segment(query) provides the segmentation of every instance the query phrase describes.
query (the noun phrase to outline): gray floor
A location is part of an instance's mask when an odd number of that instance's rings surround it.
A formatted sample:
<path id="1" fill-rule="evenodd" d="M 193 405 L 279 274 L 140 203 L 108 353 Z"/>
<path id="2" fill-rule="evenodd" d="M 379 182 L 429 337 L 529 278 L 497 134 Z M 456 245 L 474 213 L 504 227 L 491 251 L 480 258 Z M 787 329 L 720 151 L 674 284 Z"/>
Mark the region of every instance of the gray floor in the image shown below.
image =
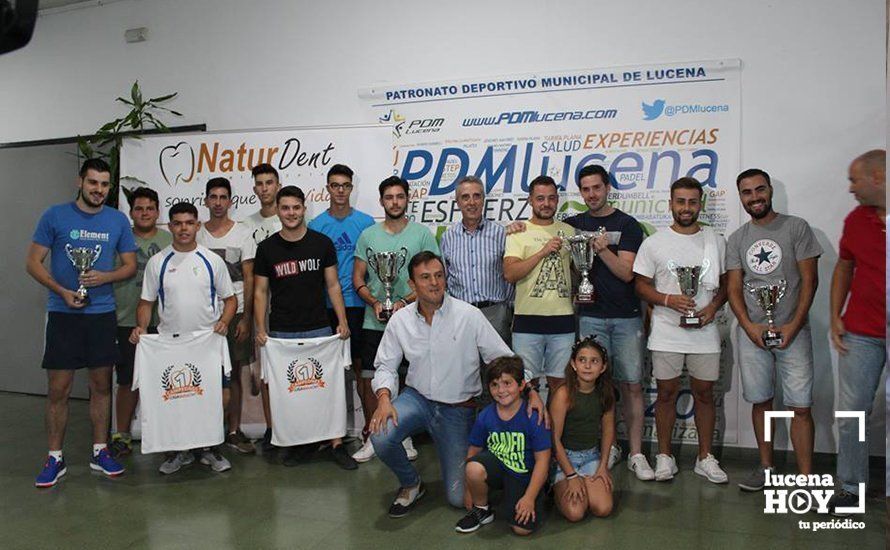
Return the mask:
<path id="1" fill-rule="evenodd" d="M 197 464 L 167 478 L 156 473 L 159 457 L 138 455 L 127 460 L 128 473 L 114 481 L 90 472 L 87 463 L 90 448 L 87 403 L 72 402 L 69 433 L 65 447 L 69 473 L 56 488 L 38 491 L 32 485 L 45 454 L 42 398 L 0 392 L 0 447 L 4 450 L 0 458 L 0 548 L 14 548 L 342 548 L 506 548 L 519 545 L 539 548 L 715 548 L 724 549 L 813 548 L 876 549 L 885 547 L 886 506 L 883 499 L 869 500 L 864 530 L 811 532 L 798 529 L 798 520 L 825 521 L 831 517 L 816 514 L 777 516 L 763 515 L 763 494 L 741 493 L 732 482 L 746 471 L 750 462 L 728 451 L 723 461 L 732 483 L 718 487 L 691 473 L 694 449 L 684 448 L 680 456 L 681 472 L 672 483 L 639 482 L 620 464 L 614 474 L 619 499 L 613 517 L 570 524 L 551 511 L 541 531 L 528 540 L 518 540 L 500 520 L 471 535 L 456 535 L 452 526 L 463 514 L 445 505 L 433 446 L 420 440 L 418 466 L 430 489 L 417 509 L 407 518 L 391 521 L 385 513 L 396 487 L 395 479 L 376 458 L 353 472 L 344 472 L 320 458 L 296 468 L 286 468 L 255 456 L 245 457 L 226 451 L 235 466 L 231 472 L 216 475 Z M 832 462 L 821 460 L 818 468 L 831 474 Z"/>

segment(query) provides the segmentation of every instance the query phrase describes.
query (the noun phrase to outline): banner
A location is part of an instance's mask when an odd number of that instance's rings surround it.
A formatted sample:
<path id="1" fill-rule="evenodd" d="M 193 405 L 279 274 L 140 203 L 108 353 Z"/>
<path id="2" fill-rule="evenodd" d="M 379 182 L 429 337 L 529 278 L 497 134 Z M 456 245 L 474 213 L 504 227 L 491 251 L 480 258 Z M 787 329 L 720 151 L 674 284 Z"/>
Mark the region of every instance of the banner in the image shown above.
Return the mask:
<path id="1" fill-rule="evenodd" d="M 613 176 L 609 203 L 636 218 L 648 235 L 673 223 L 668 205 L 670 183 L 683 176 L 696 177 L 705 187 L 705 206 L 700 221 L 727 235 L 740 225 L 740 209 L 736 198 L 735 177 L 739 171 L 740 131 L 740 63 L 737 59 L 541 73 L 374 87 L 359 90 L 379 122 L 392 128 L 395 150 L 393 172 L 409 181 L 411 192 L 408 214 L 413 220 L 430 226 L 438 235 L 461 215 L 453 198 L 457 180 L 468 175 L 478 176 L 487 184 L 486 218 L 502 222 L 530 218 L 527 196 L 529 182 L 542 173 L 553 177 L 562 190 L 558 219 L 587 210 L 575 184 L 578 171 L 588 164 L 602 164 Z M 717 442 L 738 442 L 738 396 L 733 381 L 732 347 L 725 347 L 717 396 L 719 412 Z M 679 401 L 676 440 L 695 439 L 691 398 L 687 388 Z M 653 382 L 645 389 L 647 400 L 645 435 L 654 437 L 653 406 L 655 391 Z M 726 315 L 720 321 L 725 346 L 730 346 Z"/>
<path id="2" fill-rule="evenodd" d="M 210 215 L 203 205 L 206 181 L 217 176 L 227 177 L 232 184 L 233 200 L 230 218 L 239 221 L 256 212 L 260 205 L 253 191 L 252 166 L 267 162 L 279 171 L 281 185 L 296 185 L 306 193 L 307 220 L 312 219 L 329 206 L 329 196 L 325 189 L 327 171 L 334 164 L 346 164 L 355 171 L 353 203 L 357 208 L 374 216 L 382 215 L 377 188 L 379 182 L 391 174 L 392 156 L 391 129 L 378 126 L 356 126 L 352 127 L 304 128 L 258 131 L 241 131 L 162 135 L 126 140 L 121 151 L 121 195 L 119 203 L 121 210 L 128 211 L 128 204 L 123 194 L 123 188 L 149 187 L 158 192 L 160 201 L 161 223 L 167 223 L 167 212 L 173 204 L 184 201 L 193 203 L 198 207 L 200 219 L 207 220 Z"/>

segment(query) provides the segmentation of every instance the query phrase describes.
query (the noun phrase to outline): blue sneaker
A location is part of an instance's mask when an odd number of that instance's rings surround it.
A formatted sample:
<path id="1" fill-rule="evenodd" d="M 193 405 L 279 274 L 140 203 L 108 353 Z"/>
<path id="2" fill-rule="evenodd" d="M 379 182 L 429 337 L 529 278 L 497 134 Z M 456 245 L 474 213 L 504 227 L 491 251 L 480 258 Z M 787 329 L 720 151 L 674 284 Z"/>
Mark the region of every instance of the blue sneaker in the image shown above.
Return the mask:
<path id="1" fill-rule="evenodd" d="M 90 463 L 91 469 L 102 472 L 110 477 L 114 477 L 123 474 L 125 469 L 122 465 L 112 458 L 107 447 L 100 451 L 97 455 L 92 456 Z"/>
<path id="2" fill-rule="evenodd" d="M 48 456 L 43 468 L 39 475 L 36 477 L 35 486 L 39 488 L 53 487 L 63 475 L 67 472 L 64 460 L 56 460 L 54 457 Z"/>

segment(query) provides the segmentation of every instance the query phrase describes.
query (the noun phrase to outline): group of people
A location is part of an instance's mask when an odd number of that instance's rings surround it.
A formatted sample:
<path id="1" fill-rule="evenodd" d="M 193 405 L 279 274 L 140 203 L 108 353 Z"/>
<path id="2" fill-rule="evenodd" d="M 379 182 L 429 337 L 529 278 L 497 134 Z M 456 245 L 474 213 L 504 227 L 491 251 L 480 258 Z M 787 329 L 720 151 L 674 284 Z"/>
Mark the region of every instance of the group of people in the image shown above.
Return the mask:
<path id="1" fill-rule="evenodd" d="M 456 183 L 455 201 L 463 216 L 437 240 L 426 227 L 407 219 L 408 183 L 397 176 L 386 178 L 377 187 L 385 219 L 379 222 L 350 206 L 354 171 L 338 163 L 327 174 L 330 207 L 307 224 L 305 195 L 297 186 L 281 186 L 277 170 L 265 163 L 251 168 L 260 210 L 240 224 L 229 218 L 233 189 L 225 177 L 208 180 L 204 199 L 211 218 L 201 224 L 195 205 L 177 202 L 169 211 L 169 233 L 158 227 L 158 195 L 143 187 L 129 195 L 132 230 L 125 214 L 103 205 L 111 188 L 109 166 L 93 158 L 83 164 L 76 201 L 51 207 L 39 221 L 27 260 L 28 273 L 49 290 L 44 367 L 48 372 L 47 431 L 49 453 L 35 485 L 50 487 L 67 471 L 62 447 L 74 370 L 89 368 L 94 445 L 90 466 L 112 477 L 125 472 L 119 460 L 132 451 L 130 425 L 139 394 L 132 389 L 134 356 L 141 335 L 208 330 L 226 336 L 232 376 L 223 378 L 226 419 L 225 444 L 240 453 L 255 453 L 255 446 L 241 431 L 242 369 L 271 338 L 306 339 L 335 336 L 348 340 L 365 422 L 361 447 L 350 455 L 339 437 L 324 443 L 335 463 L 348 470 L 377 456 L 396 476 L 400 486 L 388 514 L 406 516 L 426 491 L 412 460 L 418 456 L 410 437 L 426 430 L 433 439 L 449 504 L 469 510 L 455 528 L 468 533 L 493 520 L 488 489 L 503 489 L 502 510 L 516 534 L 530 534 L 539 524 L 544 487 L 550 482 L 558 510 L 571 521 L 610 514 L 613 506 L 611 468 L 624 457 L 616 441 L 616 408 L 620 406 L 626 429 L 628 469 L 640 480 L 667 481 L 679 473 L 670 445 L 684 366 L 688 374 L 699 443 L 693 472 L 716 484 L 729 481 L 712 451 L 716 414 L 714 387 L 720 376 L 721 337 L 715 321 L 727 300 L 738 321 L 738 355 L 743 398 L 749 402 L 761 461 L 737 486 L 746 491 L 760 491 L 773 467 L 771 438 L 765 432 L 764 413 L 773 410 L 776 386 L 793 415 L 790 433 L 799 473 L 812 474 L 814 426 L 811 414 L 814 362 L 808 314 L 817 290 L 817 262 L 823 251 L 806 220 L 774 211 L 771 177 L 761 169 L 744 170 L 735 181 L 742 206 L 751 218 L 726 239 L 699 220 L 705 201 L 703 185 L 687 176 L 670 186 L 672 225 L 645 238 L 638 220 L 610 205 L 611 175 L 598 164 L 579 169 L 576 182 L 588 211 L 558 221 L 559 188 L 550 176 L 538 176 L 527 185 L 531 219 L 506 226 L 484 218 L 486 183 L 471 175 Z M 831 338 L 840 356 L 838 410 L 864 410 L 868 417 L 885 361 L 885 151 L 876 149 L 856 158 L 849 167 L 850 191 L 861 204 L 846 219 L 831 287 Z M 854 505 L 868 472 L 867 445 L 858 441 L 855 419 L 841 419 L 835 507 Z M 653 466 L 642 451 L 644 348 L 648 348 L 657 389 L 655 412 L 658 447 Z M 578 276 L 564 237 L 577 233 L 591 235 L 593 302 L 572 299 Z M 217 447 L 168 453 L 159 471 L 169 475 L 197 458 L 217 472 L 232 467 Z M 90 270 L 79 273 L 65 255 L 72 245 L 102 248 Z M 273 413 L 267 384 L 259 383 L 267 427 L 262 450 L 272 450 Z M 381 251 L 396 256 L 395 279 L 387 286 L 377 275 Z M 320 447 L 317 443 L 287 448 L 282 462 L 295 466 Z M 107 446 L 112 368 L 117 372 L 116 427 Z M 763 307 L 764 288 L 774 295 L 768 312 Z M 546 405 L 536 391 L 544 379 L 548 392 Z M 679 282 L 693 270 L 697 286 Z M 482 408 L 484 389 L 492 400 Z"/>

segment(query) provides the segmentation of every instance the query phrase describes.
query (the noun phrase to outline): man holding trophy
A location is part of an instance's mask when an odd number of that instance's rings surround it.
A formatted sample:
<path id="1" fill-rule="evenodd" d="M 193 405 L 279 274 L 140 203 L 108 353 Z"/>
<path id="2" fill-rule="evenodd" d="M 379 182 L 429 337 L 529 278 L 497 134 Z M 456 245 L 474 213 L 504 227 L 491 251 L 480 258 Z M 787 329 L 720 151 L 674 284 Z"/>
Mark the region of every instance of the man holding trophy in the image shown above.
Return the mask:
<path id="1" fill-rule="evenodd" d="M 727 261 L 729 302 L 739 322 L 738 345 L 743 398 L 752 404 L 752 420 L 761 462 L 750 476 L 739 483 L 741 490 L 758 491 L 763 488 L 767 471 L 772 471 L 772 443 L 765 440 L 764 413 L 773 409 L 776 373 L 781 383 L 784 403 L 793 413 L 790 436 L 800 474 L 811 474 L 814 440 L 814 426 L 811 414 L 813 379 L 813 352 L 808 315 L 817 287 L 817 263 L 822 249 L 808 223 L 800 218 L 775 212 L 772 208 L 772 190 L 770 176 L 761 169 L 748 169 L 737 175 L 737 186 L 741 202 L 751 219 L 728 238 Z"/>
<path id="2" fill-rule="evenodd" d="M 655 481 L 670 480 L 679 471 L 671 450 L 672 431 L 676 420 L 676 402 L 681 388 L 680 379 L 685 363 L 694 400 L 695 421 L 699 450 L 693 471 L 714 483 L 726 483 L 729 479 L 711 452 L 716 416 L 713 388 L 719 374 L 721 340 L 714 318 L 726 300 L 726 279 L 724 267 L 725 243 L 724 238 L 709 227 L 697 224 L 703 205 L 703 188 L 695 178 L 683 177 L 671 184 L 670 204 L 674 224 L 643 241 L 635 258 L 636 290 L 641 298 L 654 306 L 648 348 L 652 354 L 653 374 L 657 381 L 656 425 L 659 453 L 656 457 Z"/>
<path id="3" fill-rule="evenodd" d="M 89 368 L 90 406 L 94 444 L 89 467 L 110 476 L 122 475 L 124 468 L 112 458 L 107 447 L 112 367 L 119 359 L 116 341 L 117 327 L 112 283 L 132 277 L 136 271 L 136 247 L 127 217 L 117 210 L 103 206 L 111 190 L 111 168 L 102 159 L 87 159 L 80 168 L 78 196 L 75 201 L 50 207 L 42 216 L 35 231 L 26 261 L 26 269 L 33 278 L 49 290 L 45 353 L 42 365 L 47 371 L 48 383 L 46 422 L 49 453 L 35 483 L 37 487 L 51 487 L 67 472 L 62 450 L 68 415 L 68 399 L 76 369 Z M 50 270 L 42 262 L 51 251 Z M 120 256 L 120 267 L 114 268 L 115 254 Z"/>
<path id="4" fill-rule="evenodd" d="M 407 262 L 420 252 L 427 251 L 439 254 L 439 247 L 433 235 L 425 226 L 409 220 L 406 216 L 409 190 L 407 180 L 392 175 L 379 184 L 380 203 L 385 213 L 384 220 L 365 229 L 358 238 L 353 269 L 353 284 L 357 294 L 366 304 L 363 324 L 364 338 L 361 360 L 363 378 L 374 379 L 375 359 L 387 322 L 392 314 L 415 300 L 415 296 L 408 283 Z M 374 458 L 374 450 L 370 439 L 366 439 L 361 449 L 352 456 L 357 462 L 364 462 Z M 409 457 L 412 461 L 417 454 L 409 437 L 404 444 Z M 371 410 L 377 410 L 376 396 L 368 396 L 368 402 L 364 404 Z"/>

